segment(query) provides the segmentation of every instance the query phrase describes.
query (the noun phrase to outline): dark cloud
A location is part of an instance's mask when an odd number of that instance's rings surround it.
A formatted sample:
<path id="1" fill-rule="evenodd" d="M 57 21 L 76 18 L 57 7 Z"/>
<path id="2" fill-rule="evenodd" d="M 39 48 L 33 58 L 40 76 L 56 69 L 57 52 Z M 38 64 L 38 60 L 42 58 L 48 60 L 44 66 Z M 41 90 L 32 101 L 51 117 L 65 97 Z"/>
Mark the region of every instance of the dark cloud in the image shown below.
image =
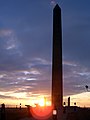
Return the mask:
<path id="1" fill-rule="evenodd" d="M 83 2 L 81 6 L 79 1 L 78 5 L 77 3 L 76 5 L 77 1 L 68 8 L 67 6 L 65 9 L 64 5 L 70 4 L 71 2 L 70 0 L 68 3 L 63 5 L 63 61 L 69 64 L 64 64 L 64 95 L 70 95 L 85 92 L 85 85 L 88 84 L 88 85 L 90 84 L 89 80 L 90 66 L 90 59 L 89 55 L 90 47 L 89 48 L 90 44 L 89 40 L 90 38 L 90 32 L 89 27 L 90 29 L 90 23 L 89 21 L 90 17 L 89 13 L 90 9 L 88 5 L 86 6 L 87 3 L 85 3 Z M 88 0 L 87 2 L 89 2 Z"/>
<path id="2" fill-rule="evenodd" d="M 51 86 L 51 80 L 50 76 L 51 72 L 50 68 L 51 64 L 49 61 L 39 58 L 34 58 L 36 59 L 33 59 L 26 64 L 25 64 L 27 69 L 20 70 L 18 69 L 14 69 L 13 67 L 12 72 L 10 71 L 4 70 L 6 71 L 1 71 L 0 80 L 0 90 L 2 93 L 5 92 L 9 91 L 10 92 L 9 95 L 11 95 L 12 92 L 14 94 L 19 93 L 27 93 L 28 97 L 30 92 L 31 93 L 30 96 L 33 96 L 33 94 L 43 94 L 45 95 L 50 94 Z"/>
<path id="3" fill-rule="evenodd" d="M 64 76 L 63 74 L 64 82 L 64 95 L 68 95 L 66 94 L 70 95 L 80 93 L 85 92 L 85 85 L 88 84 L 89 84 L 90 74 L 90 70 L 86 67 L 85 69 L 85 65 L 83 68 L 81 65 L 73 63 L 69 61 L 69 62 L 64 63 L 63 67 L 64 69 Z"/>
<path id="4" fill-rule="evenodd" d="M 87 13 L 89 13 L 89 9 L 87 6 L 87 9 L 82 9 L 82 5 L 80 8 L 82 11 L 83 12 L 79 11 L 79 8 L 75 9 L 73 10 L 75 11 L 70 11 L 70 13 L 69 14 L 65 12 L 63 14 L 63 46 L 64 56 L 66 56 L 73 61 L 77 61 L 80 64 L 89 66 L 89 62 L 90 58 L 89 59 L 90 44 L 89 40 L 90 36 L 90 29 L 89 31 L 90 25 L 90 21 L 89 23 L 90 15 Z"/>

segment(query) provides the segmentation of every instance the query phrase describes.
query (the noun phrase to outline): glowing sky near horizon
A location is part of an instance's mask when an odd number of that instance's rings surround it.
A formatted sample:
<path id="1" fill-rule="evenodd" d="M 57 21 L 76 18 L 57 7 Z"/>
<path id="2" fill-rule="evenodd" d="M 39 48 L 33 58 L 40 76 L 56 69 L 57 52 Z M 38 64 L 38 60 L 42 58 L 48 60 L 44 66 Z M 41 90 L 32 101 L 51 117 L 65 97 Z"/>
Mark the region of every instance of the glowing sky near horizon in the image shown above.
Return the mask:
<path id="1" fill-rule="evenodd" d="M 63 66 L 64 96 L 64 101 L 68 102 L 67 101 L 67 97 L 71 96 L 71 102 L 72 106 L 76 100 L 78 106 L 90 106 L 90 92 L 86 92 L 85 85 L 88 85 L 90 91 L 90 58 L 89 54 L 90 48 L 90 8 L 89 3 L 90 5 L 90 0 L 84 1 L 86 0 L 74 0 L 76 1 L 68 0 L 37 0 L 39 1 L 31 0 L 4 0 L 0 0 L 0 103 L 4 102 L 8 105 L 14 105 L 22 103 L 23 105 L 28 104 L 33 104 L 33 101 L 37 99 L 40 96 L 45 96 L 49 102 L 51 99 L 51 82 L 52 76 L 51 78 L 52 54 L 52 17 L 53 17 L 52 13 L 53 5 L 57 3 L 61 6 L 62 12 L 62 22 L 63 44 Z"/>

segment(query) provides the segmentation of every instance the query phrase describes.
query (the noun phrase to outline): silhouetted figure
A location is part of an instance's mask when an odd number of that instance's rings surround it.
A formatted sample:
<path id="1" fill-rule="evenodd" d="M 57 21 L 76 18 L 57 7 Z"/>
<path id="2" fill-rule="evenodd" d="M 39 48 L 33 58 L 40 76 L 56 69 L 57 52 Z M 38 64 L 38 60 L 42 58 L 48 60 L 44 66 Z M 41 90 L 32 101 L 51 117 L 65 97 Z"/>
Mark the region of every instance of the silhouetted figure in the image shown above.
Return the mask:
<path id="1" fill-rule="evenodd" d="M 66 104 L 64 101 L 63 113 L 66 113 L 66 106 L 65 108 Z"/>
<path id="2" fill-rule="evenodd" d="M 20 104 L 20 111 L 21 109 L 21 102 Z"/>
<path id="3" fill-rule="evenodd" d="M 64 101 L 64 106 L 65 108 L 66 104 Z"/>
<path id="4" fill-rule="evenodd" d="M 74 111 L 76 111 L 76 102 L 74 102 Z"/>
<path id="5" fill-rule="evenodd" d="M 1 104 L 1 120 L 5 120 L 5 104 L 3 104 L 5 103 Z"/>
<path id="6" fill-rule="evenodd" d="M 68 97 L 68 107 L 70 107 L 70 97 Z"/>

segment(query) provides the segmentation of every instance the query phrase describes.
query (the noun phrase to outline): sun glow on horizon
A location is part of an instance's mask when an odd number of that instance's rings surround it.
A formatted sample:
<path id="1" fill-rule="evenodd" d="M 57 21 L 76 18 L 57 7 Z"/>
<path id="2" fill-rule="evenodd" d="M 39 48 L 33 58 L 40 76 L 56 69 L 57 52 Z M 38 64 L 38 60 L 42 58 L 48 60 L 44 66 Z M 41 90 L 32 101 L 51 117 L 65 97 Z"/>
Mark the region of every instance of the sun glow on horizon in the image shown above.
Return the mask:
<path id="1" fill-rule="evenodd" d="M 33 96 L 33 93 L 32 96 L 28 97 L 30 96 L 27 96 L 26 92 L 20 93 L 22 92 L 18 93 L 15 93 L 14 95 L 13 91 L 11 92 L 0 92 L 0 93 L 2 96 L 6 96 L 6 99 L 5 97 L 1 98 L 0 97 L 0 101 L 1 105 L 3 103 L 5 103 L 6 106 L 11 106 L 9 107 L 13 106 L 17 106 L 15 105 L 19 106 L 20 104 L 21 103 L 24 108 L 26 106 L 24 105 L 36 106 L 40 106 L 42 107 L 47 106 L 51 106 L 51 97 L 49 94 L 48 96 L 37 94 Z M 66 96 L 63 98 L 63 102 L 66 102 L 66 106 L 67 104 L 68 98 L 69 96 L 71 101 L 70 105 L 73 106 L 76 101 L 76 105 L 82 107 L 90 107 L 90 92 L 84 92 L 82 93 L 76 94 L 74 95 Z"/>
<path id="2" fill-rule="evenodd" d="M 65 102 L 68 103 L 66 102 L 69 96 L 70 97 L 71 101 L 70 105 L 71 104 L 72 107 L 76 101 L 76 105 L 82 107 L 90 107 L 90 92 L 84 92 L 82 93 L 77 94 L 64 97 Z"/>
<path id="3" fill-rule="evenodd" d="M 37 103 L 41 106 L 46 106 L 46 98 L 44 97 L 40 97 L 39 99 L 39 103 Z"/>
<path id="4" fill-rule="evenodd" d="M 37 106 L 37 105 L 42 107 L 45 106 L 51 106 L 51 101 L 47 99 L 45 98 L 47 97 L 42 96 L 38 96 L 37 98 L 33 100 L 33 104 Z"/>
<path id="5" fill-rule="evenodd" d="M 52 110 L 51 101 L 49 101 L 45 98 L 47 97 L 42 96 L 38 96 L 35 100 L 34 102 L 34 106 L 31 107 L 30 111 L 33 117 L 37 119 L 42 119 L 40 120 L 45 119 L 46 119 L 50 117 L 52 113 Z"/>
<path id="6" fill-rule="evenodd" d="M 45 103 L 44 98 L 41 98 L 39 101 L 39 105 L 41 106 L 45 106 Z"/>

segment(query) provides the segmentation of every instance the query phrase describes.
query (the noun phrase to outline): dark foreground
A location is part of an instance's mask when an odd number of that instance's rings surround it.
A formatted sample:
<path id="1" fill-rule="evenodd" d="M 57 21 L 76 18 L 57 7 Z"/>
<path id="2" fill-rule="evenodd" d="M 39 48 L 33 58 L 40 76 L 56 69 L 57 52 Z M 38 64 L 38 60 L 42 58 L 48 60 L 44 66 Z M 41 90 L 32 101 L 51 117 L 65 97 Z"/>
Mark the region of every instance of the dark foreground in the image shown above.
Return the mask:
<path id="1" fill-rule="evenodd" d="M 67 115 L 66 116 L 66 120 L 90 120 L 90 109 L 86 108 L 76 108 L 76 112 L 75 110 L 74 112 L 72 107 L 70 111 L 70 109 L 66 111 L 68 112 L 66 113 Z"/>
<path id="2" fill-rule="evenodd" d="M 22 118 L 27 117 L 25 116 L 29 117 L 28 112 L 26 108 L 22 108 L 20 111 L 20 109 L 12 108 L 6 108 L 5 111 L 5 117 L 4 119 L 3 115 L 0 114 L 0 120 L 5 120 L 3 119 L 8 120 L 20 120 Z"/>
<path id="3" fill-rule="evenodd" d="M 6 108 L 5 113 L 5 118 L 1 118 L 1 113 L 0 116 L 0 120 L 35 120 L 33 118 L 29 113 L 27 108 L 23 108 L 20 110 L 21 109 L 11 108 Z M 86 108 L 77 108 L 75 112 L 73 108 L 69 108 L 69 110 L 67 107 L 65 112 L 64 110 L 63 117 L 64 115 L 63 120 L 90 120 L 90 109 Z"/>

